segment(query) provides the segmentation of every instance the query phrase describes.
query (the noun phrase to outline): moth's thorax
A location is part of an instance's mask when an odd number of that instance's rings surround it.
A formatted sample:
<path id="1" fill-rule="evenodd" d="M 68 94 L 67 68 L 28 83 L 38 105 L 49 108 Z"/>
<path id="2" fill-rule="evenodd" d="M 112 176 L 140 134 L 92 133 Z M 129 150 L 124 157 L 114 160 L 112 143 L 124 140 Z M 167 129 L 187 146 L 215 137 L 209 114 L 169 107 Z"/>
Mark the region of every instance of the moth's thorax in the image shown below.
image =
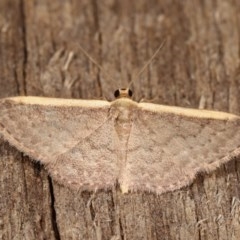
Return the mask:
<path id="1" fill-rule="evenodd" d="M 125 98 L 125 97 L 123 98 L 119 98 L 111 102 L 111 106 L 114 107 L 119 107 L 132 108 L 130 109 L 137 107 L 137 105 L 138 103 L 129 98 Z"/>
<path id="2" fill-rule="evenodd" d="M 131 113 L 135 112 L 133 110 L 137 108 L 137 102 L 134 101 L 128 98 L 121 98 L 116 100 L 111 103 L 111 109 L 117 119 L 121 121 L 128 121 L 130 117 Z"/>

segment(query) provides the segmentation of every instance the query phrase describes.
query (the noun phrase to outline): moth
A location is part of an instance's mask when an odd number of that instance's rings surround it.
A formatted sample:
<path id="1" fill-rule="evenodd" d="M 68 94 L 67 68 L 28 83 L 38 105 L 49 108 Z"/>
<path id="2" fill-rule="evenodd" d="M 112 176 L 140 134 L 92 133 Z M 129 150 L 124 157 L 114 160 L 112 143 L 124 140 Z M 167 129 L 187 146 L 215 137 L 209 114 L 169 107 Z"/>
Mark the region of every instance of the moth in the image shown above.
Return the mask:
<path id="1" fill-rule="evenodd" d="M 111 102 L 98 100 L 85 100 L 63 99 L 36 97 L 14 97 L 0 100 L 0 136 L 20 151 L 43 164 L 52 178 L 61 184 L 81 191 L 88 190 L 93 191 L 111 188 L 118 182 L 123 192 L 134 191 L 148 191 L 160 194 L 164 192 L 179 189 L 192 183 L 198 172 L 210 172 L 240 153 L 240 134 L 238 130 L 240 125 L 240 117 L 227 113 L 214 111 L 198 110 L 160 105 L 149 103 L 138 103 L 130 99 L 132 93 L 128 88 L 115 91 L 116 100 Z"/>
<path id="2" fill-rule="evenodd" d="M 81 100 L 35 97 L 14 97 L 0 100 L 0 137 L 5 141 L 33 159 L 40 162 L 45 167 L 52 178 L 59 184 L 81 191 L 96 191 L 100 189 L 110 189 L 118 183 L 122 192 L 135 191 L 146 191 L 161 194 L 165 192 L 179 189 L 192 183 L 198 173 L 203 172 L 210 172 L 240 154 L 240 117 L 227 113 L 214 111 L 190 109 L 160 105 L 150 103 L 136 102 L 131 99 L 132 91 L 127 88 L 115 91 L 116 99 L 111 102 L 100 100 Z"/>

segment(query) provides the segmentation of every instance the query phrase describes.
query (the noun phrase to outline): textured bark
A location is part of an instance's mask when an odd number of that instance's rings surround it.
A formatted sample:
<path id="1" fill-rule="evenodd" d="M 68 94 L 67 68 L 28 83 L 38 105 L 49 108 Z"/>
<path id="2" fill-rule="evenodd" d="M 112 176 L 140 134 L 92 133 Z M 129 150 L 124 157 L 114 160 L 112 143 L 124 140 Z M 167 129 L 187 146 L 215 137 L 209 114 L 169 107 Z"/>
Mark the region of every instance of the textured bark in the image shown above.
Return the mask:
<path id="1" fill-rule="evenodd" d="M 26 95 L 96 99 L 102 98 L 113 99 L 113 91 L 119 87 L 126 87 L 132 77 L 150 57 L 163 40 L 167 40 L 164 48 L 156 59 L 133 85 L 135 100 L 143 99 L 164 104 L 198 108 L 200 100 L 205 103 L 205 108 L 219 110 L 239 114 L 239 94 L 240 87 L 239 62 L 240 2 L 231 0 L 187 0 L 183 1 L 173 0 L 169 1 L 157 0 L 123 1 L 109 0 L 100 1 L 22 0 L 0 0 L 0 97 Z M 239 199 L 240 191 L 239 178 L 240 168 L 239 159 L 234 159 L 214 172 L 209 174 L 198 176 L 194 184 L 184 189 L 159 196 L 149 193 L 136 193 L 122 194 L 118 188 L 109 191 L 77 193 L 56 184 L 47 174 L 43 167 L 2 141 L 0 149 L 0 239 L 9 239 L 175 239 L 240 239 L 239 212 Z M 78 43 L 99 62 L 114 79 L 110 79 L 85 57 L 79 48 Z"/>

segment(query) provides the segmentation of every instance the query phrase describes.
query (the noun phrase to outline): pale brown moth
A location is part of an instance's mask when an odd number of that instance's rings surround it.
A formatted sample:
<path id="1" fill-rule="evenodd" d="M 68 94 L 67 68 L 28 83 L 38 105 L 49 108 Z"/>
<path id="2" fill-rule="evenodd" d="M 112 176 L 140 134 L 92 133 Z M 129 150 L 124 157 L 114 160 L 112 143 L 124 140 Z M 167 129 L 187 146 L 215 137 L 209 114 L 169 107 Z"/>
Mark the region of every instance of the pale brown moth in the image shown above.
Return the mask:
<path id="1" fill-rule="evenodd" d="M 159 194 L 181 188 L 192 183 L 198 172 L 210 172 L 240 154 L 240 117 L 232 114 L 222 112 L 190 109 L 160 105 L 149 103 L 137 103 L 131 99 L 132 92 L 128 89 L 122 89 L 115 92 L 116 100 L 111 102 L 100 100 L 81 100 L 35 97 L 14 97 L 0 100 L 0 137 L 20 151 L 43 164 L 52 178 L 58 183 L 73 189 L 93 191 L 112 188 L 119 182 L 122 192 L 135 191 L 147 191 Z"/>

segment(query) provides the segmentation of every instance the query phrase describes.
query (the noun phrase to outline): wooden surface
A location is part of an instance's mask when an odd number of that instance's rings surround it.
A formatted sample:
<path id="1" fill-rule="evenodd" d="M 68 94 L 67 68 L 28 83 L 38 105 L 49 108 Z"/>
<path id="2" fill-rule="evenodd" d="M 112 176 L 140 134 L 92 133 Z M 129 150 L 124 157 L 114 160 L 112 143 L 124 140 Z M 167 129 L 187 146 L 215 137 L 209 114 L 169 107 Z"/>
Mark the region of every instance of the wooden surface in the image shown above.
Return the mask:
<path id="1" fill-rule="evenodd" d="M 100 1 L 22 0 L 0 0 L 0 97 L 27 95 L 92 99 L 113 99 L 113 91 L 119 87 L 126 87 L 134 75 L 150 57 L 163 40 L 167 40 L 164 48 L 149 67 L 133 85 L 134 99 L 138 101 L 142 99 L 157 103 L 198 108 L 201 99 L 205 108 L 240 114 L 239 95 L 240 85 L 239 62 L 240 2 L 225 0 L 187 0 L 183 1 L 173 0 L 169 1 L 157 0 L 123 1 L 109 0 Z M 92 193 L 92 192 L 77 193 L 56 184 L 48 176 L 44 168 L 5 143 L 1 141 L 0 152 L 0 239 L 109 239 L 113 240 L 134 239 L 240 239 L 239 208 L 240 187 L 239 182 L 240 167 L 238 159 L 233 160 L 213 173 L 198 177 L 193 185 L 179 191 L 158 196 L 148 193 L 131 193 L 123 195 L 117 188 L 107 192 Z M 100 63 L 114 79 L 110 79 L 85 57 L 78 47 L 79 44 L 95 59 Z"/>

